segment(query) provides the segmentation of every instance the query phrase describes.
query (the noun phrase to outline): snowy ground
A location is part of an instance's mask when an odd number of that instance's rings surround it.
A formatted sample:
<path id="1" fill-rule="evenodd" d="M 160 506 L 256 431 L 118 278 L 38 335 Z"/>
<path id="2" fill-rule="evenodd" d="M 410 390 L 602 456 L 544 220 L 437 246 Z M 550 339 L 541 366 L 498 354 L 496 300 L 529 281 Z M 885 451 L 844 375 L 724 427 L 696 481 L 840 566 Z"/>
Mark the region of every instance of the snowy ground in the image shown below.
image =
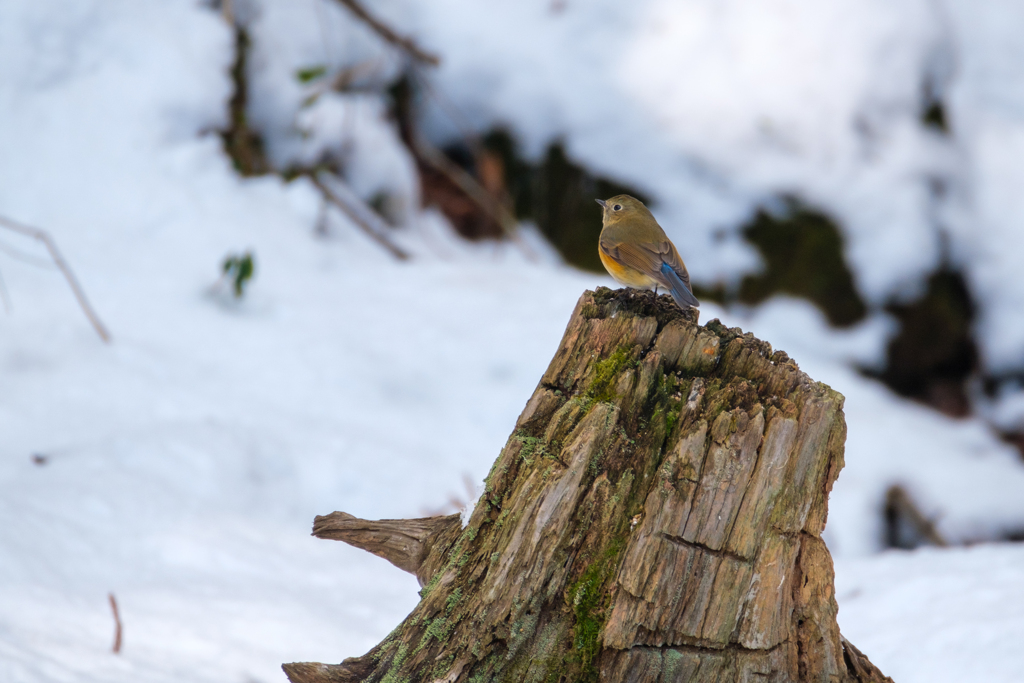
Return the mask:
<path id="1" fill-rule="evenodd" d="M 1021 680 L 1019 648 L 1024 631 L 1024 548 L 1017 546 L 977 546 L 946 550 L 890 551 L 872 558 L 840 559 L 836 564 L 836 590 L 840 606 L 839 623 L 844 636 L 869 655 L 872 661 L 897 682 L 926 681 L 975 681 L 989 683 L 1013 683 Z"/>
<path id="2" fill-rule="evenodd" d="M 415 258 L 398 264 L 334 213 L 328 238 L 313 235 L 320 205 L 306 181 L 239 180 L 211 131 L 224 123 L 232 37 L 216 13 L 190 2 L 5 3 L 0 13 L 0 215 L 50 229 L 115 337 L 111 346 L 100 343 L 57 273 L 0 253 L 0 270 L 14 309 L 0 320 L 0 680 L 16 682 L 281 681 L 281 661 L 338 661 L 378 642 L 416 604 L 416 582 L 376 557 L 308 536 L 313 515 L 341 509 L 367 518 L 417 516 L 467 497 L 463 478 L 482 479 L 553 352 L 579 293 L 609 280 L 527 257 L 516 247 L 468 246 L 454 239 L 438 215 L 418 211 L 408 160 L 373 102 L 326 101 L 312 115 L 345 117 L 355 128 L 352 158 L 366 196 L 383 184 L 406 200 L 408 223 L 395 235 Z M 846 635 L 898 681 L 1012 680 L 1013 645 L 1024 637 L 1021 548 L 1005 545 L 878 555 L 880 506 L 887 485 L 904 483 L 947 537 L 960 541 L 992 538 L 1024 527 L 1024 467 L 978 420 L 954 422 L 899 399 L 849 369 L 849 363 L 877 360 L 890 324 L 881 316 L 838 334 L 806 303 L 779 299 L 753 310 L 722 311 L 706 304 L 701 315 L 751 329 L 847 396 L 847 466 L 833 494 L 827 540 L 836 556 L 841 625 Z M 209 291 L 226 253 L 254 251 L 258 273 L 243 301 Z M 117 595 L 126 629 L 123 654 L 109 654 L 114 631 L 107 592 Z M 40 255 L 37 247 L 0 232 L 1 245 Z M 282 141 L 281 156 L 309 154 Z M 265 56 L 290 54 L 284 42 Z"/>

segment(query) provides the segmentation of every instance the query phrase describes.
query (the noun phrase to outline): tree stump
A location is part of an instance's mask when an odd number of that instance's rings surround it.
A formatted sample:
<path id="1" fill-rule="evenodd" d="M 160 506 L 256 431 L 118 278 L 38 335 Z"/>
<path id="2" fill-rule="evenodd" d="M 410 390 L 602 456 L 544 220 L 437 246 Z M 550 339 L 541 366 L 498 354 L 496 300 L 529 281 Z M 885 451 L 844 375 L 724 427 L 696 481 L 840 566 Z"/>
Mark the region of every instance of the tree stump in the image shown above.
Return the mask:
<path id="1" fill-rule="evenodd" d="M 838 633 L 831 557 L 821 538 L 830 490 L 843 464 L 845 425 L 840 394 L 806 376 L 783 351 L 714 320 L 701 328 L 695 310 L 682 311 L 667 297 L 639 291 L 598 289 L 581 297 L 558 350 L 486 480 L 486 488 L 464 529 L 458 515 L 425 519 L 365 521 L 340 512 L 315 518 L 314 536 L 342 540 L 381 556 L 420 579 L 422 600 L 405 621 L 370 652 L 337 665 L 298 663 L 283 665 L 291 683 L 446 683 L 599 681 L 641 683 L 753 681 L 890 681 Z"/>

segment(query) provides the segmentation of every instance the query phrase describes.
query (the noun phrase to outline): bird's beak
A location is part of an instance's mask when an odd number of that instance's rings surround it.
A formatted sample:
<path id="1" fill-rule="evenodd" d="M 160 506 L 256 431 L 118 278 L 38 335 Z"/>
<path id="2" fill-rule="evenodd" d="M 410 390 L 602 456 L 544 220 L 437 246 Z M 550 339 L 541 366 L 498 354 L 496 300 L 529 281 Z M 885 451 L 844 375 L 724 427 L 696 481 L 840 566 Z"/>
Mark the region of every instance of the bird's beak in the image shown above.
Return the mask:
<path id="1" fill-rule="evenodd" d="M 595 199 L 595 201 L 603 208 L 601 209 L 607 208 L 607 205 L 605 200 L 599 199 Z"/>

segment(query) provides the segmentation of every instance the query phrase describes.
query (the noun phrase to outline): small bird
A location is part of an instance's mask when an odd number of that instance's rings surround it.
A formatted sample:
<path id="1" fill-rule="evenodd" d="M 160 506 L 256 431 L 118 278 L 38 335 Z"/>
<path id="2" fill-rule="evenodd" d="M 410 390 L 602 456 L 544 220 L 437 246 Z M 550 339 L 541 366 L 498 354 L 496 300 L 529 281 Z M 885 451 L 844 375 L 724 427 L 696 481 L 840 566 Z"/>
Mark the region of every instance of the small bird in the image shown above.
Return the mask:
<path id="1" fill-rule="evenodd" d="M 603 209 L 603 225 L 599 240 L 599 257 L 610 275 L 619 283 L 633 288 L 657 290 L 659 286 L 667 289 L 681 309 L 700 306 L 692 292 L 688 272 L 677 250 L 646 206 L 634 197 L 622 194 L 607 200 L 596 199 Z"/>

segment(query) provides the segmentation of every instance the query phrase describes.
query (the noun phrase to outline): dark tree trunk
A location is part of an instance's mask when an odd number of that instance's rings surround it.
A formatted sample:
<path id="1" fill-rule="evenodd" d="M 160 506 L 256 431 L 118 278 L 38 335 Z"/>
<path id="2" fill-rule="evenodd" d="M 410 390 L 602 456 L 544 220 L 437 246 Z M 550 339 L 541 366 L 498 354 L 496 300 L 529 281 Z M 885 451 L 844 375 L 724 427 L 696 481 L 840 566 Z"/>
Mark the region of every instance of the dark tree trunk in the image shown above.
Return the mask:
<path id="1" fill-rule="evenodd" d="M 841 638 L 836 621 L 832 560 L 820 536 L 826 521 L 828 495 L 843 463 L 845 428 L 840 394 L 806 376 L 784 352 L 715 320 L 700 328 L 694 311 L 681 312 L 669 298 L 642 291 L 598 289 L 581 297 L 558 350 L 487 478 L 486 489 L 464 530 L 457 516 L 431 519 L 364 521 L 339 512 L 315 519 L 314 535 L 345 541 L 381 556 L 417 576 L 423 586 L 421 603 L 385 640 L 367 654 L 336 665 L 300 663 L 283 667 L 293 683 L 335 682 L 412 683 L 557 682 L 596 681 L 643 683 L 743 681 L 889 681 L 857 650 Z"/>

